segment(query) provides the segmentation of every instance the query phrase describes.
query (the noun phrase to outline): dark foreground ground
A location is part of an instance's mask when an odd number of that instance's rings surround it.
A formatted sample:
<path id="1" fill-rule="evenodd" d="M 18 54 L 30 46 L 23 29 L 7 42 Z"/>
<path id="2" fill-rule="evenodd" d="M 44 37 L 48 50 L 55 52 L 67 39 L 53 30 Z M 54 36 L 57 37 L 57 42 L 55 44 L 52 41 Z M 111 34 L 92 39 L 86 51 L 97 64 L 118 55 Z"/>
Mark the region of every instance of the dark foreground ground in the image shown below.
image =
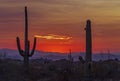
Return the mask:
<path id="1" fill-rule="evenodd" d="M 34 60 L 30 62 L 30 65 L 29 74 L 26 78 L 26 73 L 24 71 L 23 62 L 18 60 L 12 60 L 8 59 L 6 60 L 0 60 L 0 81 L 84 81 L 86 80 L 85 73 L 85 64 L 83 64 L 80 62 L 70 62 L 66 60 L 51 61 L 45 62 L 41 62 L 38 60 Z M 92 63 L 91 80 L 92 81 L 120 81 L 120 61 L 116 60 L 108 60 L 110 61 L 106 61 L 94 62 Z"/>

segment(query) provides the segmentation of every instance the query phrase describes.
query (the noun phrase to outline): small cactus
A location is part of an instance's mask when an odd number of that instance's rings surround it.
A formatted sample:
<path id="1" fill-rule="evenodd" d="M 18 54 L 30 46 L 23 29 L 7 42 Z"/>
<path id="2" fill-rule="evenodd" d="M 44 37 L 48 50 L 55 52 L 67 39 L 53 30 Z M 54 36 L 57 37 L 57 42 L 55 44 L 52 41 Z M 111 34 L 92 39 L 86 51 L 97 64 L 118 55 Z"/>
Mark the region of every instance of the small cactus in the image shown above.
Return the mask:
<path id="1" fill-rule="evenodd" d="M 68 60 L 71 62 L 75 61 L 74 60 L 71 54 L 71 49 L 68 55 Z"/>
<path id="2" fill-rule="evenodd" d="M 34 53 L 36 45 L 36 38 L 34 38 L 34 42 L 32 51 L 31 52 L 30 54 L 30 41 L 28 39 L 28 19 L 27 8 L 25 5 L 25 43 L 24 50 L 22 50 L 20 45 L 20 41 L 19 37 L 16 37 L 16 39 L 18 50 L 20 54 L 24 59 L 24 65 L 27 71 L 28 71 L 29 67 L 29 57 L 31 57 Z"/>

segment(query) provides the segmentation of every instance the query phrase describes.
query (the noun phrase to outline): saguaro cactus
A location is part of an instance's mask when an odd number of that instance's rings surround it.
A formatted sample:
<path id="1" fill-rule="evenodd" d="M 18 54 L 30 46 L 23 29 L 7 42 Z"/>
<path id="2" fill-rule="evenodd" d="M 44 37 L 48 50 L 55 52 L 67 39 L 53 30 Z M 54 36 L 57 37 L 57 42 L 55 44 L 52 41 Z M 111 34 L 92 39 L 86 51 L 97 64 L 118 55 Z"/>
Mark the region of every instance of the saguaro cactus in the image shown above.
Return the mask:
<path id="1" fill-rule="evenodd" d="M 89 20 L 87 20 L 86 25 L 86 29 L 85 27 L 86 33 L 86 53 L 85 60 L 85 64 L 86 68 L 85 66 L 85 71 L 86 81 L 92 81 L 91 78 L 91 68 L 92 54 L 92 40 L 91 27 L 91 21 Z"/>
<path id="2" fill-rule="evenodd" d="M 87 20 L 86 26 L 85 31 L 86 29 L 86 55 L 85 59 L 86 57 L 86 62 L 91 62 L 92 60 L 92 56 L 91 58 L 92 52 L 92 41 L 91 28 L 91 21 L 89 20 Z"/>
<path id="3" fill-rule="evenodd" d="M 70 50 L 68 55 L 68 59 L 70 62 L 71 63 L 72 63 L 74 59 L 73 58 L 71 54 L 71 50 Z"/>
<path id="4" fill-rule="evenodd" d="M 16 38 L 17 46 L 20 54 L 24 59 L 24 65 L 27 71 L 28 68 L 29 70 L 28 66 L 29 68 L 29 57 L 31 57 L 34 53 L 36 45 L 36 37 L 34 37 L 34 42 L 33 47 L 31 53 L 30 52 L 30 41 L 28 39 L 28 19 L 27 8 L 25 5 L 25 38 L 24 42 L 25 46 L 24 44 L 24 50 L 22 50 L 20 45 L 20 41 L 19 37 Z"/>

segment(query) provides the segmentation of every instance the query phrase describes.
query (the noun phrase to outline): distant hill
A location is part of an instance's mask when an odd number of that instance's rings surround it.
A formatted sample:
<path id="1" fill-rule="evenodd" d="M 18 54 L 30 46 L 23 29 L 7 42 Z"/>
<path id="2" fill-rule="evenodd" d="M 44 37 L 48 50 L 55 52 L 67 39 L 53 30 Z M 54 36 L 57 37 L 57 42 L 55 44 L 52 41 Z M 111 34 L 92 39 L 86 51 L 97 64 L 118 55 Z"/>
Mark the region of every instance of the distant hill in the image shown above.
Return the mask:
<path id="1" fill-rule="evenodd" d="M 42 56 L 42 58 L 46 58 L 52 60 L 64 59 L 68 59 L 68 54 L 63 53 L 51 52 L 36 51 L 35 50 L 35 54 L 29 59 L 40 59 Z M 6 54 L 6 58 L 14 59 L 18 59 L 22 60 L 23 59 L 22 56 L 21 57 L 18 51 L 19 50 L 14 50 L 5 48 L 4 49 L 0 49 L 0 56 L 2 54 Z M 116 54 L 109 54 L 111 55 L 105 54 L 100 55 L 102 54 L 94 54 L 92 55 L 92 59 L 95 61 L 104 60 L 111 59 L 115 59 L 116 58 L 120 60 L 120 54 L 118 53 L 114 53 Z M 72 55 L 74 59 L 74 60 L 78 60 L 78 57 L 81 56 L 84 58 L 85 57 L 85 53 L 83 52 L 75 52 L 77 53 L 72 53 Z"/>

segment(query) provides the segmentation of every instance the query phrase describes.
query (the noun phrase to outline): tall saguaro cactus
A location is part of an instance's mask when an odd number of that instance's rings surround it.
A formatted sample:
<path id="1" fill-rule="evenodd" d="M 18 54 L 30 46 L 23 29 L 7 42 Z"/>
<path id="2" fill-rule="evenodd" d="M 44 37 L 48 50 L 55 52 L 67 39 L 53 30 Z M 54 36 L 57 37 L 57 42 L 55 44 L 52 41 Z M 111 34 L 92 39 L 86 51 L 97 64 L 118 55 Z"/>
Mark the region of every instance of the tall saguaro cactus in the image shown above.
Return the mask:
<path id="1" fill-rule="evenodd" d="M 91 27 L 91 21 L 89 20 L 87 20 L 86 25 L 85 32 L 86 30 L 86 51 L 85 62 L 86 60 L 85 65 L 86 65 L 85 70 L 86 81 L 92 81 L 91 78 L 91 68 L 92 54 L 92 40 Z"/>
<path id="2" fill-rule="evenodd" d="M 21 49 L 20 41 L 19 37 L 16 38 L 17 46 L 20 54 L 24 59 L 24 65 L 27 71 L 29 68 L 29 57 L 31 57 L 34 53 L 36 45 L 36 37 L 34 38 L 34 42 L 33 47 L 31 52 L 30 49 L 30 41 L 28 39 L 28 19 L 27 8 L 25 5 L 25 38 L 24 42 L 25 46 L 24 44 L 24 50 Z"/>
<path id="3" fill-rule="evenodd" d="M 92 60 L 92 56 L 91 58 L 92 52 L 92 41 L 91 28 L 91 21 L 89 20 L 87 20 L 86 25 L 86 29 L 85 27 L 86 33 L 86 55 L 85 59 L 86 57 L 86 62 L 91 62 Z"/>

